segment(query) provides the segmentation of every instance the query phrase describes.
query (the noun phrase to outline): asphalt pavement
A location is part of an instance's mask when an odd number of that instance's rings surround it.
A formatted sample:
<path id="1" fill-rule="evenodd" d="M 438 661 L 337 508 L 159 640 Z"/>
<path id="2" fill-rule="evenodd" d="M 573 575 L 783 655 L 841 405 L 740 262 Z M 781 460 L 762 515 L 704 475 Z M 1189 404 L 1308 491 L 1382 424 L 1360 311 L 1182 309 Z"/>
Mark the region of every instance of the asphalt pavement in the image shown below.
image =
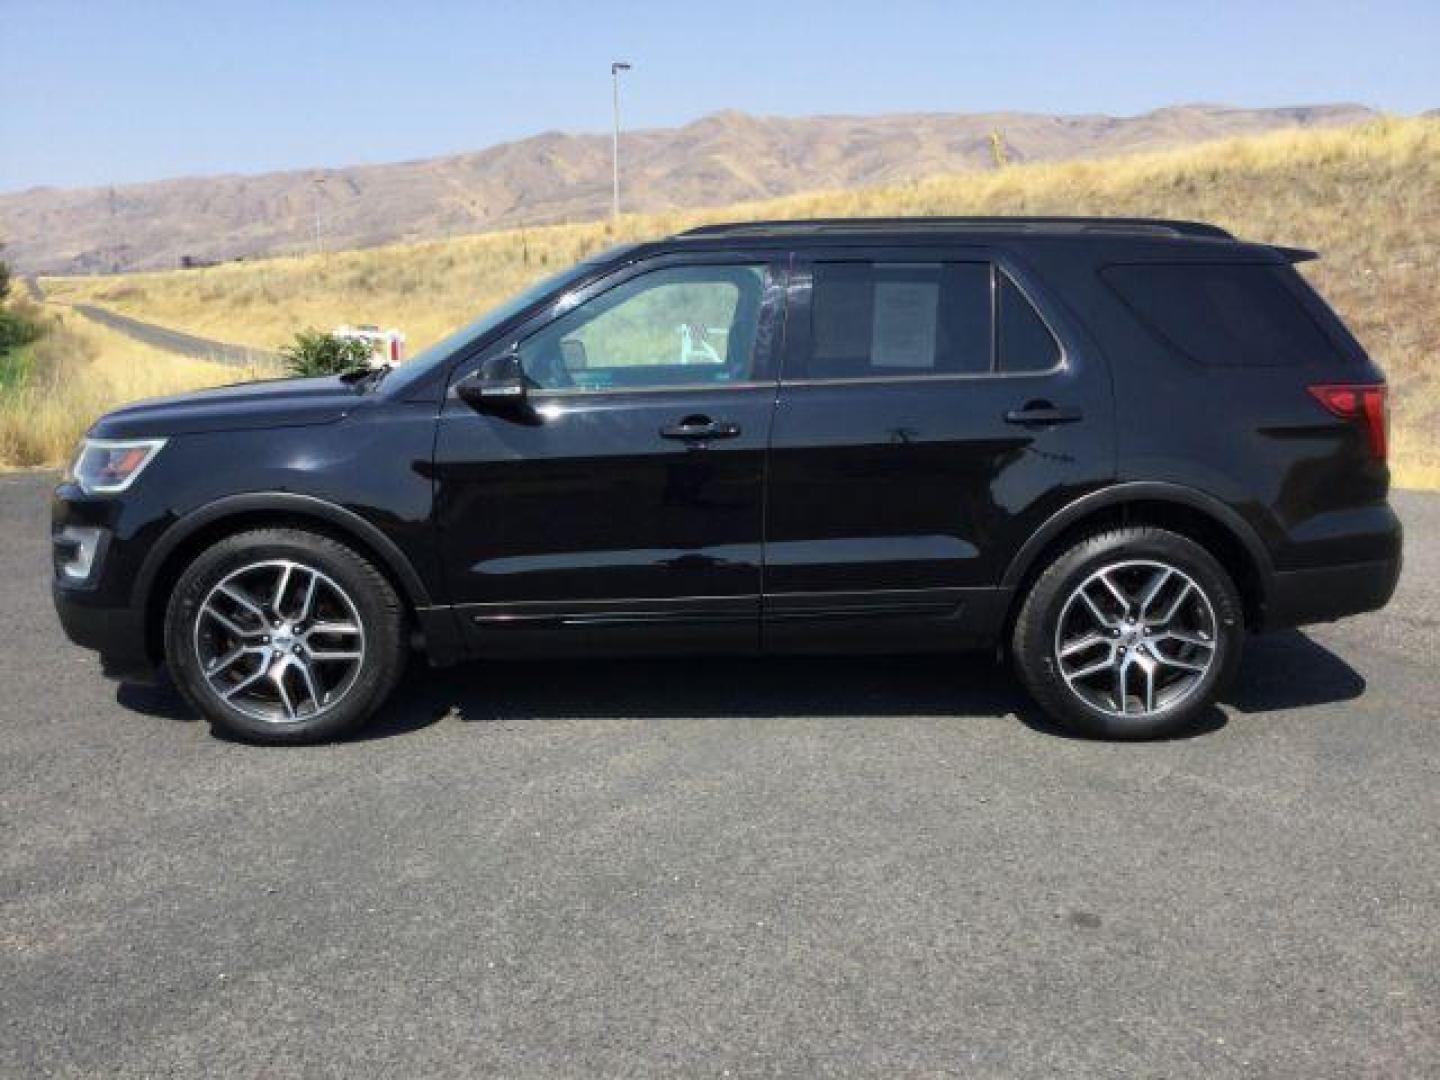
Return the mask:
<path id="1" fill-rule="evenodd" d="M 126 316 L 97 305 L 80 303 L 67 305 L 83 316 L 147 345 L 179 355 L 242 367 L 277 360 L 276 354 L 249 346 L 220 342 Z M 46 298 L 35 276 L 23 276 L 17 279 L 31 300 L 42 303 Z"/>
<path id="2" fill-rule="evenodd" d="M 220 342 L 139 320 L 90 304 L 72 304 L 73 308 L 84 316 L 150 346 L 188 357 L 208 360 L 238 366 L 247 366 L 274 359 L 274 354 L 248 346 Z"/>
<path id="3" fill-rule="evenodd" d="M 0 1076 L 509 1076 L 1422 1077 L 1440 1072 L 1440 496 L 1396 495 L 1410 532 L 1401 594 L 1387 611 L 1327 627 L 1251 641 L 1235 690 L 1193 737 L 1148 745 L 1066 739 L 1035 718 L 1008 675 L 982 658 L 527 663 L 411 671 L 397 699 L 363 738 L 319 748 L 265 749 L 217 739 L 165 689 L 118 689 L 100 678 L 95 658 L 64 643 L 49 603 L 45 498 L 51 476 L 0 477 Z"/>

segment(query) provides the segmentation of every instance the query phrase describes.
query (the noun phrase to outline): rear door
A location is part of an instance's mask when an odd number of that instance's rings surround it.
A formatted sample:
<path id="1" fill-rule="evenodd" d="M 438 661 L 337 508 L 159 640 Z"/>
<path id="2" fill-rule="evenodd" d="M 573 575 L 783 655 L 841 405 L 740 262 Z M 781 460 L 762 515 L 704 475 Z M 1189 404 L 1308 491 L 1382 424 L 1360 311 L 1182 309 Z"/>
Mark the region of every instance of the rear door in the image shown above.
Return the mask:
<path id="1" fill-rule="evenodd" d="M 814 250 L 797 259 L 769 468 L 764 633 L 768 650 L 944 650 L 993 635 L 1005 608 L 999 584 L 1009 559 L 1038 524 L 1074 496 L 1109 481 L 1115 471 L 1111 395 L 1103 362 L 1066 309 L 1044 290 L 1039 277 L 1015 258 L 980 248 Z"/>

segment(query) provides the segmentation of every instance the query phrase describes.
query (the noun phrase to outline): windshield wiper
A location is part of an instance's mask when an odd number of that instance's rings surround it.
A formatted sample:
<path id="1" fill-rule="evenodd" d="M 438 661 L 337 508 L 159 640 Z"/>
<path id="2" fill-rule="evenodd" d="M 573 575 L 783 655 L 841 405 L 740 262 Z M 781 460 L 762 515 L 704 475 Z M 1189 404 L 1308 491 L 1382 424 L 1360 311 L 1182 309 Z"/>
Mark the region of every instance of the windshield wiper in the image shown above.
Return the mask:
<path id="1" fill-rule="evenodd" d="M 375 388 L 393 368 L 390 364 L 386 363 L 375 367 L 357 369 L 343 373 L 339 376 L 343 381 L 361 391 L 367 391 Z"/>

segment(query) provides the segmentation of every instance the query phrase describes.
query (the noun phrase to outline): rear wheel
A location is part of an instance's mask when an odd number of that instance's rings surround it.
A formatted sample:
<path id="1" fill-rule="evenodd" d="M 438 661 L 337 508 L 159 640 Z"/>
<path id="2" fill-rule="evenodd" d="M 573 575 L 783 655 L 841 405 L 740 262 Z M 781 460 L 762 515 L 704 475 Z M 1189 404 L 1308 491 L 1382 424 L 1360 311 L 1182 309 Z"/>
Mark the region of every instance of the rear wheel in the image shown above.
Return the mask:
<path id="1" fill-rule="evenodd" d="M 230 536 L 202 554 L 182 573 L 168 605 L 165 632 L 167 662 L 182 694 L 215 725 L 246 739 L 264 742 L 307 742 L 331 738 L 358 726 L 373 713 L 397 683 L 405 659 L 402 606 L 389 582 L 365 557 L 328 536 L 292 529 L 263 529 Z"/>
<path id="2" fill-rule="evenodd" d="M 1015 662 L 1025 687 L 1052 718 L 1076 731 L 1108 738 L 1156 738 L 1184 731 L 1212 706 L 1237 667 L 1243 631 L 1240 600 L 1232 580 L 1210 553 L 1186 537 L 1149 526 L 1108 531 L 1085 539 L 1059 556 L 1035 581 L 1017 619 L 1012 643 Z"/>

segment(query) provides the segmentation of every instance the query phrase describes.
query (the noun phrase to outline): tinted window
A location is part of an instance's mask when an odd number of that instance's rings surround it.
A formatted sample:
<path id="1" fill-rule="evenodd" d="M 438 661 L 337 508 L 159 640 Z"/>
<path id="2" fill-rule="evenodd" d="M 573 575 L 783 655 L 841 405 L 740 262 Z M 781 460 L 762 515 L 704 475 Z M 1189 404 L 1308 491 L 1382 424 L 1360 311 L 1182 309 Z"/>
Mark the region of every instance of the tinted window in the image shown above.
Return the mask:
<path id="1" fill-rule="evenodd" d="M 764 266 L 701 266 L 661 269 L 628 280 L 560 316 L 520 344 L 520 359 L 527 376 L 538 388 L 600 390 L 746 381 L 751 377 L 764 283 Z"/>
<path id="2" fill-rule="evenodd" d="M 1004 372 L 1029 372 L 1050 370 L 1060 363 L 1060 346 L 1028 299 L 1004 273 L 997 275 L 999 283 L 998 301 L 999 309 L 998 359 L 997 370 Z"/>
<path id="3" fill-rule="evenodd" d="M 1204 365 L 1265 366 L 1311 363 L 1337 357 L 1336 347 L 1311 317 L 1283 277 L 1289 269 L 1266 265 L 1216 264 L 1151 264 L 1109 267 L 1101 274 L 1147 326 L 1176 348 Z"/>
<path id="4" fill-rule="evenodd" d="M 983 263 L 888 263 L 838 262 L 815 264 L 812 298 L 812 338 L 806 378 L 881 378 L 986 372 L 990 370 L 991 332 L 990 265 Z"/>

